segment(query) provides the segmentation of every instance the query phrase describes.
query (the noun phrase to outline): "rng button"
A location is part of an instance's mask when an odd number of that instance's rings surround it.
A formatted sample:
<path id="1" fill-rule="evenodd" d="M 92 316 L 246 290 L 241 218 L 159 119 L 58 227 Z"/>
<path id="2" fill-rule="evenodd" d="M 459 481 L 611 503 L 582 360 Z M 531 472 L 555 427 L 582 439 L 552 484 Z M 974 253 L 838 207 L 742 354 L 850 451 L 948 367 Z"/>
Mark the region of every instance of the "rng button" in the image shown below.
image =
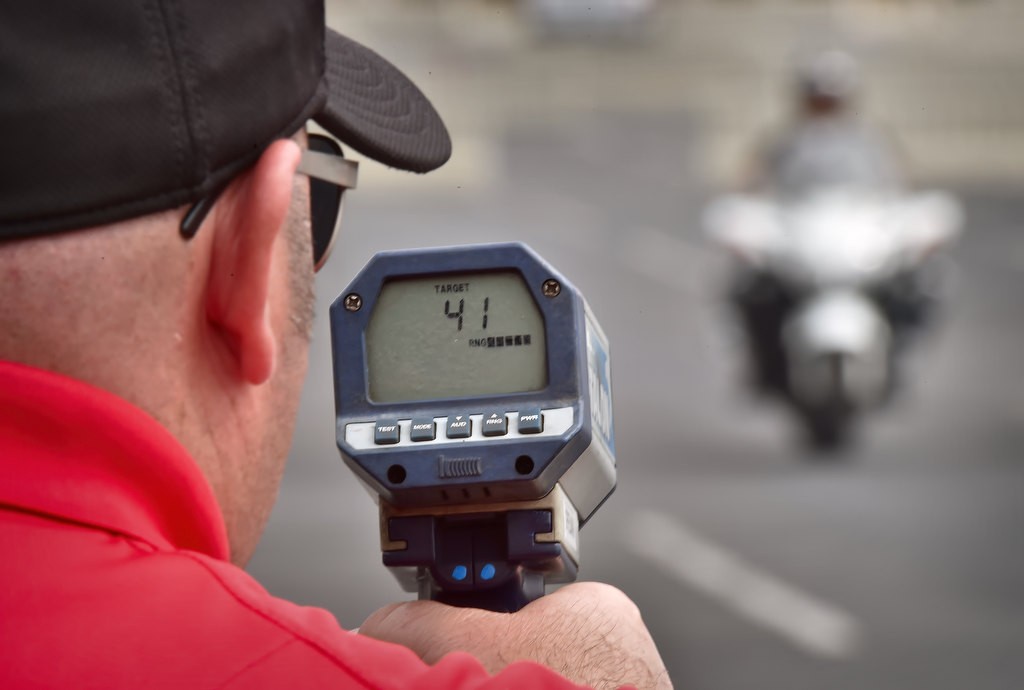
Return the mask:
<path id="1" fill-rule="evenodd" d="M 506 435 L 508 431 L 508 421 L 504 412 L 499 412 L 495 411 L 483 415 L 481 432 L 485 436 L 499 436 Z"/>

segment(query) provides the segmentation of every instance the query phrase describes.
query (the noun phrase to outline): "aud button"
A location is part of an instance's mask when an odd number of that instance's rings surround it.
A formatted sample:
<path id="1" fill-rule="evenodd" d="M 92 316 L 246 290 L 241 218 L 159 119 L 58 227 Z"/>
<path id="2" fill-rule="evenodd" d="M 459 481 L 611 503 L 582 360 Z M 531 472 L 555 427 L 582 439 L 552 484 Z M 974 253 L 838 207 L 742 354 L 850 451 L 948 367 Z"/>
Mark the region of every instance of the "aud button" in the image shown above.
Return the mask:
<path id="1" fill-rule="evenodd" d="M 462 414 L 448 417 L 446 433 L 447 437 L 452 439 L 463 438 L 470 438 L 472 430 L 471 421 L 468 414 Z"/>

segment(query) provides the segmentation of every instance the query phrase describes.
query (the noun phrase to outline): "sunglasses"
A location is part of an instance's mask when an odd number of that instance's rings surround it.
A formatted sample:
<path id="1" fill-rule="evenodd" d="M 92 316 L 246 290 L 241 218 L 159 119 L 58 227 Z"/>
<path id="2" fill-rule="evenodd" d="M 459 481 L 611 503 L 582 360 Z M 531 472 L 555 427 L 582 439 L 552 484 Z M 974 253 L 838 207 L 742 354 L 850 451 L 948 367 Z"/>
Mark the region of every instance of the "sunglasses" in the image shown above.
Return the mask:
<path id="1" fill-rule="evenodd" d="M 308 134 L 308 148 L 303 150 L 297 171 L 310 177 L 310 211 L 314 270 L 318 271 L 325 263 L 331 252 L 340 223 L 344 190 L 357 187 L 358 163 L 344 158 L 340 144 L 332 138 L 318 134 Z M 226 185 L 195 203 L 183 217 L 180 228 L 181 235 L 187 239 L 192 239 L 209 213 Z"/>

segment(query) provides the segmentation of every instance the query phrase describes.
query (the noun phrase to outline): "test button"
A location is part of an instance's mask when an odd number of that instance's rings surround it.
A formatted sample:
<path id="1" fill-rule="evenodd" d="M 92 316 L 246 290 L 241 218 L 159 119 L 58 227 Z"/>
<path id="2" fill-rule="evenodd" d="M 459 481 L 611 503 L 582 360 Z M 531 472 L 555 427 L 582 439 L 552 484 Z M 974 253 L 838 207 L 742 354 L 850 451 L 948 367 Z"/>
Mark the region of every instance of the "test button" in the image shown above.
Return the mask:
<path id="1" fill-rule="evenodd" d="M 375 422 L 374 431 L 374 443 L 380 445 L 399 444 L 400 436 L 400 428 L 397 420 L 379 420 Z"/>
<path id="2" fill-rule="evenodd" d="M 518 425 L 518 431 L 522 434 L 528 434 L 541 433 L 543 430 L 543 416 L 540 408 L 528 408 L 519 412 Z"/>

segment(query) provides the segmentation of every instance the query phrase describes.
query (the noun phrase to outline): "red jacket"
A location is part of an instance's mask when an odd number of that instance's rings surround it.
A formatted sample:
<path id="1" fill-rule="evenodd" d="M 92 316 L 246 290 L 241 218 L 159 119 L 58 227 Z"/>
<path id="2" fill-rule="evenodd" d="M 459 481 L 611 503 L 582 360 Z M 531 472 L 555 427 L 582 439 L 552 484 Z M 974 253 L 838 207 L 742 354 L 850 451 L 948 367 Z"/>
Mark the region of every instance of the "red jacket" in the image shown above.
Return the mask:
<path id="1" fill-rule="evenodd" d="M 538 664 L 520 662 L 491 678 L 472 656 L 454 652 L 431 668 L 406 648 L 346 632 L 326 610 L 303 607 L 272 597 L 244 571 L 230 564 L 223 520 L 209 485 L 184 448 L 163 428 L 137 408 L 106 392 L 48 372 L 0 361 L 0 688 L 302 688 L 568 688 L 577 687 Z"/>

